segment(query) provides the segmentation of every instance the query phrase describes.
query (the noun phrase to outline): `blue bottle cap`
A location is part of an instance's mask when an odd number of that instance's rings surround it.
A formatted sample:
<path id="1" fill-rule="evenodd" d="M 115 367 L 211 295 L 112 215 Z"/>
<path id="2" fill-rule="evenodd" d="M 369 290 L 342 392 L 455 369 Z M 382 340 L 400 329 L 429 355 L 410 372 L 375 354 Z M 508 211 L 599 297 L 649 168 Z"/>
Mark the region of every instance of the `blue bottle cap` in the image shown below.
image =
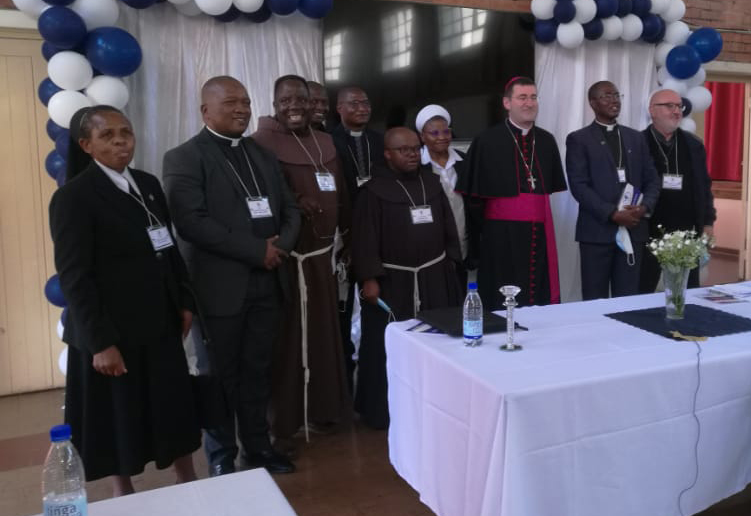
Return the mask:
<path id="1" fill-rule="evenodd" d="M 476 282 L 470 282 L 468 285 L 468 289 L 473 290 L 477 290 L 478 287 Z"/>
<path id="2" fill-rule="evenodd" d="M 52 427 L 50 431 L 50 438 L 52 442 L 56 442 L 71 439 L 71 427 L 65 423 L 61 425 L 57 425 Z"/>

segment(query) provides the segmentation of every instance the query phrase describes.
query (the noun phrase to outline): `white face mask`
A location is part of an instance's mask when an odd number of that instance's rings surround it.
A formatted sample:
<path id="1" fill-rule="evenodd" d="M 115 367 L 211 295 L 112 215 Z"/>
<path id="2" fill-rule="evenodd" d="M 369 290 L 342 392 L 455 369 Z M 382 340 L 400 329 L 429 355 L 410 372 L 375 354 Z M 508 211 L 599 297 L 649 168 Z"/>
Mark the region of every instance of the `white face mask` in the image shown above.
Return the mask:
<path id="1" fill-rule="evenodd" d="M 635 258 L 634 254 L 633 247 L 628 229 L 620 225 L 616 234 L 616 243 L 619 248 L 627 255 L 627 261 L 628 265 L 633 266 L 635 263 Z"/>

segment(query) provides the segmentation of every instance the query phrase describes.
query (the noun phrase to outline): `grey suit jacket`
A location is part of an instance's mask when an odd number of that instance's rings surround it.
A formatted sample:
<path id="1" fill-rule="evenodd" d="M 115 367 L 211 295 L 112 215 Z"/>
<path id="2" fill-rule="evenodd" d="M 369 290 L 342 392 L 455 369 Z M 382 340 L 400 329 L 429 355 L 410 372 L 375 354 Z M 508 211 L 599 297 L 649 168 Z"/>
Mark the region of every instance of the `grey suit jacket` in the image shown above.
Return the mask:
<path id="1" fill-rule="evenodd" d="M 579 209 L 576 227 L 576 240 L 580 242 L 595 243 L 614 243 L 618 226 L 610 220 L 610 216 L 615 212 L 624 187 L 618 180 L 617 167 L 600 127 L 595 123 L 569 134 L 566 141 L 566 168 L 570 191 L 579 204 Z M 633 129 L 619 125 L 623 145 L 625 149 L 625 163 L 629 182 L 643 193 L 642 203 L 647 209 L 648 214 L 654 211 L 660 188 L 657 171 L 654 166 L 647 142 L 641 133 Z M 647 219 L 643 219 L 638 226 L 629 230 L 633 242 L 645 242 L 648 237 Z"/>
<path id="2" fill-rule="evenodd" d="M 205 130 L 183 144 L 167 152 L 164 157 L 163 178 L 169 206 L 177 232 L 184 243 L 184 255 L 200 306 L 207 316 L 225 316 L 238 314 L 245 298 L 249 275 L 253 269 L 265 270 L 263 265 L 266 249 L 266 240 L 255 236 L 246 202 L 246 195 L 230 168 L 221 150 Z M 268 191 L 269 203 L 279 237 L 276 246 L 288 252 L 294 248 L 300 228 L 300 214 L 294 198 L 285 181 L 275 156 L 255 143 L 251 138 L 245 138 L 244 144 L 257 173 L 261 173 Z M 288 282 L 282 267 L 275 269 L 283 290 L 287 294 Z"/>

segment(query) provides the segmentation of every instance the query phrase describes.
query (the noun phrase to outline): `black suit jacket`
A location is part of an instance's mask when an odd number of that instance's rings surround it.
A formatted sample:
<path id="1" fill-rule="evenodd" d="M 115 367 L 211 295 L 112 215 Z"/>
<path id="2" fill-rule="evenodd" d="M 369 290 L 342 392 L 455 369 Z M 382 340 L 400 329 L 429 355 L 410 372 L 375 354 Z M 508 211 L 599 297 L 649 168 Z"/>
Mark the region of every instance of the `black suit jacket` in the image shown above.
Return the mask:
<path id="1" fill-rule="evenodd" d="M 579 209 L 576 227 L 576 240 L 580 242 L 595 243 L 615 243 L 615 235 L 619 227 L 609 219 L 616 209 L 625 184 L 618 182 L 617 167 L 600 126 L 595 122 L 569 134 L 566 141 L 566 168 L 570 191 L 579 204 Z M 652 213 L 656 204 L 660 187 L 657 175 L 646 140 L 641 133 L 633 129 L 619 125 L 623 146 L 625 150 L 625 163 L 629 182 L 643 193 L 642 203 L 647 209 L 647 213 Z M 645 242 L 648 238 L 647 218 L 643 218 L 639 226 L 629 229 L 632 242 Z"/>
<path id="2" fill-rule="evenodd" d="M 254 268 L 264 270 L 266 240 L 255 236 L 246 201 L 246 195 L 228 165 L 225 157 L 206 129 L 183 144 L 167 152 L 164 157 L 163 178 L 177 233 L 184 242 L 185 258 L 200 306 L 207 316 L 230 316 L 239 312 L 245 298 L 249 275 Z M 261 173 L 268 192 L 270 206 L 279 237 L 275 245 L 288 252 L 294 249 L 300 227 L 300 214 L 294 198 L 283 177 L 276 157 L 249 138 L 245 138 L 243 143 L 257 173 Z M 288 293 L 289 282 L 284 273 L 284 266 L 276 269 L 283 292 Z"/>
<path id="3" fill-rule="evenodd" d="M 62 289 L 69 308 L 63 341 L 94 354 L 114 344 L 118 346 L 157 345 L 164 341 L 166 325 L 179 324 L 179 308 L 193 308 L 187 285 L 187 271 L 176 246 L 156 252 L 146 230 L 150 224 L 144 209 L 137 201 L 118 188 L 95 163 L 91 163 L 81 174 L 57 190 L 52 197 L 49 209 L 55 261 Z M 169 229 L 171 224 L 165 198 L 158 180 L 145 172 L 131 169 L 131 173 L 149 210 Z"/>
<path id="4" fill-rule="evenodd" d="M 354 155 L 355 143 L 354 139 L 343 125 L 339 124 L 330 131 L 338 156 L 341 162 L 345 181 L 346 182 L 350 201 L 354 205 L 358 194 L 357 177 L 358 177 L 356 159 Z M 384 135 L 367 128 L 362 132 L 369 142 L 370 148 L 371 174 L 380 167 L 386 165 L 384 153 Z M 363 152 L 368 152 L 366 147 Z"/>

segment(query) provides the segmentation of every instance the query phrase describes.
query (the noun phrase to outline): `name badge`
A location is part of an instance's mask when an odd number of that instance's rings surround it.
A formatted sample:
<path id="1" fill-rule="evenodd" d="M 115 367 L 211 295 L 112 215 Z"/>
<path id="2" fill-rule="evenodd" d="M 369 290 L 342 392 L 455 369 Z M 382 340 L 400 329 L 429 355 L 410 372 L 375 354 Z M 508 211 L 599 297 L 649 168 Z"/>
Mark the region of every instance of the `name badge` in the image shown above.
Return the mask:
<path id="1" fill-rule="evenodd" d="M 165 226 L 157 225 L 148 227 L 146 229 L 153 247 L 156 252 L 173 246 L 174 244 L 168 230 Z"/>
<path id="2" fill-rule="evenodd" d="M 357 186 L 358 188 L 361 187 L 371 179 L 371 177 L 369 176 L 367 177 L 362 177 L 364 178 L 358 177 L 357 180 Z"/>
<path id="3" fill-rule="evenodd" d="M 433 223 L 432 208 L 428 205 L 423 206 L 410 207 L 410 211 L 413 224 L 418 224 Z"/>
<path id="4" fill-rule="evenodd" d="M 663 189 L 676 190 L 682 190 L 682 175 L 668 174 L 663 175 L 662 186 Z"/>
<path id="5" fill-rule="evenodd" d="M 626 172 L 624 168 L 617 168 L 618 180 L 621 184 L 626 182 Z"/>
<path id="6" fill-rule="evenodd" d="M 269 202 L 267 197 L 247 197 L 246 202 L 252 219 L 255 219 L 272 217 L 272 211 L 271 213 Z"/>
<path id="7" fill-rule="evenodd" d="M 332 192 L 336 191 L 336 185 L 334 176 L 328 172 L 315 172 L 316 178 L 320 191 L 328 192 Z"/>

